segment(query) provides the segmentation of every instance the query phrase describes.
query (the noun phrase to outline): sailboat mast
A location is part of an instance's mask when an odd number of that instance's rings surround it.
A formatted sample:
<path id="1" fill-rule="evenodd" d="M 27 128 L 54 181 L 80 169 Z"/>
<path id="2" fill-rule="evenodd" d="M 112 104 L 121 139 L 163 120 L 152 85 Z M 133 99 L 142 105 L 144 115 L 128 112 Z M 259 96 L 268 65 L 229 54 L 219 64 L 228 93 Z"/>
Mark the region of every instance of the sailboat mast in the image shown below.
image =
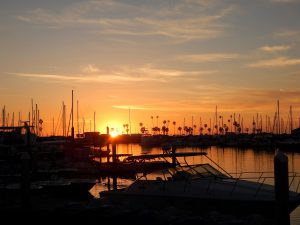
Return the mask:
<path id="1" fill-rule="evenodd" d="M 73 92 L 74 92 L 72 89 L 72 101 L 71 116 L 72 120 L 71 121 L 72 125 L 71 132 L 71 137 L 73 141 L 74 139 L 74 128 L 73 113 Z"/>
<path id="2" fill-rule="evenodd" d="M 277 111 L 278 121 L 277 119 L 278 125 L 278 134 L 282 133 L 281 132 L 281 130 L 280 123 L 281 123 L 280 118 L 279 104 L 279 100 L 277 100 Z"/>
<path id="3" fill-rule="evenodd" d="M 131 120 L 130 107 L 129 109 L 129 124 L 130 134 L 131 136 Z"/>
<path id="4" fill-rule="evenodd" d="M 96 117 L 96 112 L 94 112 L 94 132 L 96 132 L 96 121 L 95 123 Z"/>
<path id="5" fill-rule="evenodd" d="M 80 132 L 79 129 L 79 114 L 78 110 L 79 106 L 79 102 L 77 99 L 77 132 L 78 136 Z"/>
<path id="6" fill-rule="evenodd" d="M 5 108 L 5 104 L 2 111 L 2 125 L 4 128 L 5 124 L 5 113 L 6 115 Z"/>
<path id="7" fill-rule="evenodd" d="M 290 106 L 290 130 L 291 128 L 290 133 L 292 133 L 293 127 L 293 119 L 292 110 L 292 106 Z"/>

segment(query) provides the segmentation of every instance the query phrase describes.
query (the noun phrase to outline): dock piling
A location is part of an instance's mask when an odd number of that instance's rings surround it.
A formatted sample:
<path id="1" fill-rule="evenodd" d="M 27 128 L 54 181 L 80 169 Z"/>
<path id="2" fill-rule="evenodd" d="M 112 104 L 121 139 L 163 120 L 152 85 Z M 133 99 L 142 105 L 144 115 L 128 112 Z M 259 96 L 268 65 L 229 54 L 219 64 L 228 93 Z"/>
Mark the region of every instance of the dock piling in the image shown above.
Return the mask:
<path id="1" fill-rule="evenodd" d="M 274 160 L 274 164 L 275 186 L 275 206 L 276 224 L 279 225 L 290 225 L 290 217 L 288 207 L 289 209 L 289 191 L 288 170 L 288 157 L 280 151 L 275 155 Z"/>
<path id="2" fill-rule="evenodd" d="M 176 147 L 174 146 L 172 146 L 172 165 L 175 166 L 176 166 Z"/>
<path id="3" fill-rule="evenodd" d="M 113 140 L 112 145 L 112 159 L 113 163 L 116 163 L 117 162 L 116 149 L 116 144 Z"/>

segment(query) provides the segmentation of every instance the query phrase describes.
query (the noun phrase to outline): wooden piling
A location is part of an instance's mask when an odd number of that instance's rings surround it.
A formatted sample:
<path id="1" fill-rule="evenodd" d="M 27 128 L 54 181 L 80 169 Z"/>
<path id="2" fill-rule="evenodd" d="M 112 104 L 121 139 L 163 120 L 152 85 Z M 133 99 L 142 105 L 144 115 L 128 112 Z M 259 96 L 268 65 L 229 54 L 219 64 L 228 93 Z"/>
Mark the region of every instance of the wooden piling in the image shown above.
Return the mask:
<path id="1" fill-rule="evenodd" d="M 275 214 L 276 224 L 279 225 L 290 225 L 289 206 L 289 191 L 288 170 L 288 159 L 286 155 L 281 152 L 279 152 L 275 155 L 274 160 L 274 164 L 275 186 Z"/>
<path id="2" fill-rule="evenodd" d="M 108 152 L 107 158 L 107 162 L 111 161 L 110 160 L 109 153 L 109 140 L 110 142 L 109 137 L 110 139 L 109 132 L 109 127 L 108 126 L 106 127 L 107 133 L 107 140 L 106 138 L 107 144 L 107 154 Z"/>
<path id="3" fill-rule="evenodd" d="M 116 144 L 113 140 L 112 145 L 112 159 L 113 163 L 116 163 L 117 162 L 116 149 Z"/>
<path id="4" fill-rule="evenodd" d="M 172 146 L 172 165 L 175 166 L 176 166 L 176 147 L 174 146 Z"/>

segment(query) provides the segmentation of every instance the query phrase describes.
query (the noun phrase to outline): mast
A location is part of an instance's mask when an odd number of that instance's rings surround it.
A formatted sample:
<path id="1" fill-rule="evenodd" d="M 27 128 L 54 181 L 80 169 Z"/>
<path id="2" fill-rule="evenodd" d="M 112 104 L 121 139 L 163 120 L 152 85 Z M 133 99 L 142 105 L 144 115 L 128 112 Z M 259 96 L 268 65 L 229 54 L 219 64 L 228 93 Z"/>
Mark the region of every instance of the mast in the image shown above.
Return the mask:
<path id="1" fill-rule="evenodd" d="M 14 113 L 13 111 L 12 118 L 12 125 L 14 128 Z"/>
<path id="2" fill-rule="evenodd" d="M 292 106 L 290 106 L 290 133 L 292 133 L 293 127 L 293 119 L 292 110 Z"/>
<path id="3" fill-rule="evenodd" d="M 73 141 L 74 139 L 74 128 L 73 113 L 73 92 L 74 92 L 72 89 L 72 101 L 71 116 L 72 120 L 71 121 L 72 125 L 71 132 L 71 137 Z"/>
<path id="4" fill-rule="evenodd" d="M 66 129 L 65 124 L 65 119 L 66 121 L 65 114 L 65 106 L 63 101 L 62 104 L 62 135 L 65 136 L 65 127 Z"/>
<path id="5" fill-rule="evenodd" d="M 37 119 L 37 134 L 40 135 L 40 129 L 39 128 L 41 124 L 40 123 L 40 112 L 38 108 Z"/>
<path id="6" fill-rule="evenodd" d="M 96 130 L 96 122 L 95 124 L 96 116 L 96 112 L 94 110 L 94 133 Z"/>
<path id="7" fill-rule="evenodd" d="M 77 131 L 78 137 L 80 132 L 79 127 L 79 114 L 78 109 L 79 105 L 79 101 L 77 99 Z"/>
<path id="8" fill-rule="evenodd" d="M 29 110 L 28 117 L 29 123 L 28 123 L 30 127 L 30 121 L 31 117 L 30 112 Z"/>
<path id="9" fill-rule="evenodd" d="M 216 133 L 218 134 L 218 122 L 217 109 L 217 104 L 216 106 L 215 117 L 215 121 L 216 127 L 215 125 L 216 129 Z"/>
<path id="10" fill-rule="evenodd" d="M 193 120 L 193 115 L 192 118 L 192 136 L 194 132 L 193 131 L 194 127 L 193 126 L 194 121 Z"/>
<path id="11" fill-rule="evenodd" d="M 21 118 L 21 112 L 19 112 L 18 115 L 19 115 L 18 118 L 18 126 L 22 125 L 20 124 Z"/>
<path id="12" fill-rule="evenodd" d="M 37 130 L 38 124 L 38 108 L 36 103 L 35 116 L 35 133 L 37 136 L 38 132 L 38 128 Z"/>
<path id="13" fill-rule="evenodd" d="M 5 108 L 5 104 L 2 111 L 2 125 L 4 128 L 5 124 L 5 113 L 6 115 Z"/>
<path id="14" fill-rule="evenodd" d="M 279 100 L 277 100 L 277 113 L 278 121 L 277 119 L 278 130 L 278 134 L 282 133 L 281 132 L 281 130 L 280 123 L 281 123 L 280 118 L 279 104 Z"/>
<path id="15" fill-rule="evenodd" d="M 31 99 L 31 110 L 32 108 L 31 114 L 31 118 L 32 116 L 31 121 L 32 128 L 33 130 L 34 118 L 34 110 L 33 106 L 34 108 L 33 103 L 33 99 Z"/>
<path id="16" fill-rule="evenodd" d="M 129 108 L 129 124 L 130 134 L 131 136 L 131 120 L 130 107 Z"/>
<path id="17" fill-rule="evenodd" d="M 82 131 L 83 135 L 85 131 L 85 120 L 83 116 L 83 133 Z"/>

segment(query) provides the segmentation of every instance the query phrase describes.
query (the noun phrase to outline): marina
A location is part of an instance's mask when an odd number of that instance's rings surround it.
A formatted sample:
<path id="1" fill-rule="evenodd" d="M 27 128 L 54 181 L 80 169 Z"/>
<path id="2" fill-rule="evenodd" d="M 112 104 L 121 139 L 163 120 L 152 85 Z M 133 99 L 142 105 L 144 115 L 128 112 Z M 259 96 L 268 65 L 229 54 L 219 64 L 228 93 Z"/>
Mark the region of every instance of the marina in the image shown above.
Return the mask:
<path id="1" fill-rule="evenodd" d="M 227 222 L 237 219 L 246 222 L 249 215 L 259 215 L 264 224 L 271 224 L 277 219 L 291 218 L 291 224 L 299 220 L 298 214 L 300 201 L 300 197 L 298 193 L 300 184 L 300 170 L 296 161 L 300 160 L 299 153 L 292 148 L 283 147 L 278 144 L 291 139 L 297 140 L 297 134 L 293 134 L 261 136 L 259 145 L 245 144 L 252 143 L 251 139 L 256 138 L 261 134 L 250 135 L 230 134 L 226 135 L 202 136 L 192 135 L 188 136 L 146 135 L 147 142 L 153 140 L 153 145 L 143 142 L 144 135 L 139 135 L 140 143 L 129 143 L 128 135 L 113 137 L 108 133 L 102 136 L 98 133 L 89 133 L 77 138 L 68 137 L 48 138 L 39 137 L 34 133 L 30 133 L 30 127 L 26 124 L 22 127 L 2 127 L 1 164 L 1 201 L 2 209 L 8 213 L 25 212 L 29 215 L 49 214 L 56 216 L 58 210 L 62 213 L 69 210 L 67 206 L 71 201 L 75 201 L 82 210 L 78 215 L 85 215 L 91 213 L 90 205 L 94 205 L 92 209 L 92 217 L 113 218 L 118 211 L 128 210 L 128 220 L 132 220 L 135 211 L 147 210 L 157 215 L 153 217 L 159 220 L 158 211 L 170 207 L 180 211 L 182 218 L 188 213 L 193 218 L 201 215 L 207 220 L 212 219 L 207 217 L 212 212 L 219 212 L 224 222 L 226 216 L 230 216 Z M 112 210 L 111 214 L 104 215 L 98 212 L 105 206 L 109 206 Z M 243 140 L 243 145 L 237 144 Z M 273 214 L 278 211 L 276 218 Z M 230 148 L 227 143 L 232 143 Z M 130 203 L 131 207 L 125 205 Z"/>
<path id="2" fill-rule="evenodd" d="M 300 29 L 300 0 L 229 1 L 219 0 L 173 0 L 155 1 L 119 0 L 23 1 L 1 1 L 0 14 L 0 217 L 3 223 L 34 224 L 48 223 L 55 224 L 81 224 L 157 225 L 300 225 Z"/>

